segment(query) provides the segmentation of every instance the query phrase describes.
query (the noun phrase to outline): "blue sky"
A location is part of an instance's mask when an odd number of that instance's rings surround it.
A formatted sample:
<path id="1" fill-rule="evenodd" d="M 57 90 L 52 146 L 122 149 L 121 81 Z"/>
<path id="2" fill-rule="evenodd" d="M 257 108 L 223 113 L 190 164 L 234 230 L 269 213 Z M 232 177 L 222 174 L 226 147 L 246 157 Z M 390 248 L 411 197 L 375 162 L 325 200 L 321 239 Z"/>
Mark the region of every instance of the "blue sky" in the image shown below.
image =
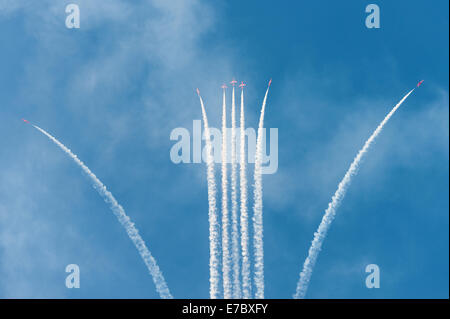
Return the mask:
<path id="1" fill-rule="evenodd" d="M 426 81 L 395 114 L 370 151 L 349 190 L 325 242 L 309 287 L 307 298 L 448 298 L 449 240 L 448 1 L 376 1 L 381 11 L 381 29 L 367 29 L 364 24 L 367 1 L 303 1 L 279 3 L 272 1 L 162 1 L 84 0 L 62 1 L 0 0 L 0 94 L 1 98 L 0 117 L 0 297 L 111 298 L 158 298 L 152 281 L 135 248 L 107 206 L 73 162 L 43 136 L 20 121 L 23 116 L 50 132 L 74 151 L 107 186 L 132 218 L 161 268 L 175 298 L 208 298 L 208 247 L 207 194 L 204 165 L 174 165 L 169 159 L 171 130 L 177 127 L 192 128 L 192 120 L 202 117 L 194 89 L 199 86 L 205 99 L 211 126 L 220 126 L 220 85 L 234 77 L 247 82 L 247 125 L 255 127 L 267 80 L 273 78 L 264 124 L 279 129 L 279 172 L 263 177 L 266 298 L 291 298 L 313 234 L 331 198 L 356 153 L 392 106 L 422 78 Z M 82 27 L 78 30 L 64 28 L 66 4 L 79 3 Z M 64 284 L 66 264 L 77 263 L 81 270 L 81 289 L 67 289 Z M 375 262 L 381 269 L 381 289 L 366 289 L 364 267 Z"/>

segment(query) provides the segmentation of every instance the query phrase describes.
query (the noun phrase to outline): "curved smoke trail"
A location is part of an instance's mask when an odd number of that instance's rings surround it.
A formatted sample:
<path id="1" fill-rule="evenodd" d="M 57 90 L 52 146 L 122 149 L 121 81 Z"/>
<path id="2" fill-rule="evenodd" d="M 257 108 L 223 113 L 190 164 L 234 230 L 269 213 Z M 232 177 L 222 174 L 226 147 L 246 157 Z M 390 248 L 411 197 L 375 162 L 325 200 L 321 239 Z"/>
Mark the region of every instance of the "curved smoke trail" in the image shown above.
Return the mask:
<path id="1" fill-rule="evenodd" d="M 357 173 L 361 160 L 368 150 L 375 139 L 382 130 L 384 126 L 399 107 L 414 90 L 414 89 L 406 94 L 400 101 L 388 114 L 365 143 L 363 147 L 354 159 L 344 177 L 340 183 L 327 208 L 317 231 L 315 232 L 313 240 L 306 259 L 303 266 L 297 286 L 296 292 L 293 297 L 297 299 L 304 298 L 319 253 L 329 228 L 335 217 L 336 211 L 342 201 L 351 182 L 351 178 Z"/>
<path id="2" fill-rule="evenodd" d="M 125 229 L 129 237 L 133 242 L 146 265 L 151 275 L 157 290 L 161 298 L 168 299 L 173 298 L 166 283 L 162 273 L 159 268 L 156 262 L 139 233 L 134 224 L 126 214 L 123 208 L 105 186 L 78 157 L 74 153 L 55 138 L 44 130 L 37 126 L 32 125 L 38 130 L 45 135 L 59 147 L 77 163 L 92 181 L 94 187 L 109 205 L 114 214 Z"/>
<path id="3" fill-rule="evenodd" d="M 260 299 L 264 299 L 264 263 L 263 256 L 264 258 L 263 243 L 263 223 L 262 210 L 263 206 L 262 199 L 263 194 L 262 187 L 262 150 L 264 117 L 266 102 L 271 82 L 270 80 L 266 91 L 262 106 L 259 123 L 255 158 L 254 185 L 254 214 L 253 218 L 254 238 L 254 247 L 255 269 L 254 279 L 256 288 L 255 298 Z"/>
<path id="4" fill-rule="evenodd" d="M 231 197 L 232 207 L 231 211 L 232 221 L 232 256 L 233 278 L 233 298 L 237 299 L 241 298 L 240 267 L 239 262 L 239 244 L 238 221 L 237 187 L 237 172 L 236 149 L 236 132 L 235 97 L 235 88 L 233 84 L 232 94 L 231 129 L 231 159 L 232 163 L 231 178 Z"/>
<path id="5" fill-rule="evenodd" d="M 209 128 L 208 121 L 203 101 L 201 97 L 198 88 L 197 93 L 199 97 L 201 106 L 204 125 L 206 144 L 207 183 L 208 187 L 209 219 L 209 230 L 210 252 L 210 299 L 217 299 L 219 296 L 219 282 L 220 278 L 219 271 L 219 228 L 216 205 L 216 188 L 214 172 L 214 159 L 212 153 L 212 147 Z"/>
<path id="6" fill-rule="evenodd" d="M 242 297 L 246 299 L 251 299 L 251 290 L 250 267 L 249 251 L 248 242 L 249 238 L 248 223 L 247 200 L 247 186 L 246 165 L 245 142 L 245 124 L 244 101 L 244 90 L 242 86 L 241 95 L 240 122 L 240 209 L 241 243 L 242 265 Z"/>
<path id="7" fill-rule="evenodd" d="M 223 90 L 222 127 L 222 149 L 221 153 L 222 159 L 222 266 L 223 280 L 224 298 L 229 300 L 232 296 L 232 287 L 230 277 L 230 263 L 229 240 L 229 227 L 228 204 L 228 197 L 227 166 L 227 137 L 226 104 L 225 89 Z"/>

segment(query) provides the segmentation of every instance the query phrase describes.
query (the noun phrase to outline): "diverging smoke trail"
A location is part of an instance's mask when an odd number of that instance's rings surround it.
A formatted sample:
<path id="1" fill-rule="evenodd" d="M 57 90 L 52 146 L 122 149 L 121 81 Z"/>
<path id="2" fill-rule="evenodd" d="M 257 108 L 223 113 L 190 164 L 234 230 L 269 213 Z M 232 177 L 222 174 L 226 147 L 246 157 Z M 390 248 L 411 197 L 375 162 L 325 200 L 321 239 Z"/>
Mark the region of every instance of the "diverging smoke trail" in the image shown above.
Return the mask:
<path id="1" fill-rule="evenodd" d="M 230 276 L 230 263 L 229 240 L 229 225 L 228 202 L 227 162 L 227 132 L 226 109 L 226 105 L 225 88 L 223 91 L 222 126 L 222 148 L 221 152 L 222 168 L 222 234 L 222 266 L 223 280 L 224 298 L 228 299 L 232 298 L 232 286 Z"/>
<path id="2" fill-rule="evenodd" d="M 263 206 L 262 201 L 262 151 L 264 116 L 266 103 L 271 81 L 270 79 L 264 98 L 259 121 L 257 140 L 255 159 L 254 183 L 254 214 L 253 219 L 254 237 L 253 241 L 254 247 L 255 268 L 254 275 L 255 287 L 256 289 L 255 294 L 255 298 L 260 299 L 264 299 L 264 267 L 263 234 L 263 214 L 262 210 Z"/>
<path id="3" fill-rule="evenodd" d="M 239 244 L 238 221 L 237 187 L 237 172 L 236 149 L 236 123 L 235 88 L 233 84 L 232 94 L 231 129 L 231 160 L 232 164 L 231 175 L 231 200 L 232 206 L 231 210 L 232 226 L 232 257 L 233 279 L 233 298 L 237 299 L 241 298 L 240 268 L 239 261 Z"/>
<path id="4" fill-rule="evenodd" d="M 94 187 L 109 205 L 114 214 L 125 229 L 129 237 L 133 242 L 146 265 L 151 275 L 160 297 L 166 299 L 173 298 L 162 274 L 154 258 L 148 249 L 145 243 L 139 234 L 137 229 L 126 214 L 123 208 L 113 196 L 111 192 L 109 192 L 105 186 L 75 154 L 55 138 L 44 130 L 37 126 L 32 125 L 38 130 L 45 135 L 59 147 L 76 162 L 88 176 L 91 180 L 94 186 Z"/>
<path id="5" fill-rule="evenodd" d="M 294 298 L 300 299 L 305 297 L 309 282 L 319 253 L 329 228 L 335 217 L 336 211 L 342 201 L 351 182 L 351 178 L 357 173 L 361 160 L 368 150 L 373 142 L 380 133 L 384 126 L 395 112 L 412 92 L 415 90 L 413 89 L 404 96 L 400 101 L 388 114 L 372 134 L 354 159 L 344 177 L 340 183 L 327 208 L 317 231 L 315 232 L 313 240 L 306 259 L 303 266 L 297 286 L 296 292 Z"/>
<path id="6" fill-rule="evenodd" d="M 242 297 L 246 299 L 251 299 L 251 285 L 250 270 L 249 247 L 248 241 L 249 241 L 248 221 L 247 200 L 247 187 L 246 164 L 245 141 L 245 124 L 244 101 L 244 91 L 242 87 L 241 94 L 240 123 L 240 217 L 241 239 L 242 270 Z"/>
<path id="7" fill-rule="evenodd" d="M 219 228 L 216 205 L 216 188 L 214 172 L 214 159 L 212 153 L 211 135 L 209 129 L 208 121 L 203 101 L 197 88 L 197 92 L 200 100 L 204 125 L 206 144 L 207 183 L 208 191 L 209 215 L 209 230 L 210 252 L 210 260 L 209 264 L 210 270 L 210 298 L 215 299 L 219 298 L 219 282 L 220 278 L 219 271 Z"/>

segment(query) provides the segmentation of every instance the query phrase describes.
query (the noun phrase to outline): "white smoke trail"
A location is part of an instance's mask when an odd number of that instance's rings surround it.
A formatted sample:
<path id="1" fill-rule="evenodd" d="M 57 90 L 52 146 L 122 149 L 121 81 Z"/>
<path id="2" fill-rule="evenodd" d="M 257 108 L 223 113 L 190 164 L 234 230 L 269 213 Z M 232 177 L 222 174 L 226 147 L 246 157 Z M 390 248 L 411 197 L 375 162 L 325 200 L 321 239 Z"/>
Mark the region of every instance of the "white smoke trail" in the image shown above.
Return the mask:
<path id="1" fill-rule="evenodd" d="M 74 153 L 55 138 L 44 130 L 37 126 L 32 125 L 38 130 L 45 135 L 59 147 L 77 163 L 92 181 L 94 187 L 109 205 L 112 211 L 126 231 L 129 237 L 133 242 L 146 265 L 151 275 L 157 290 L 161 298 L 168 299 L 173 298 L 166 283 L 162 273 L 159 268 L 154 258 L 148 249 L 145 243 L 139 234 L 137 229 L 126 214 L 123 208 L 113 196 L 111 192 L 109 192 L 105 186 L 78 157 Z"/>
<path id="2" fill-rule="evenodd" d="M 262 187 L 262 151 L 263 133 L 264 117 L 266 102 L 271 82 L 270 80 L 266 91 L 262 106 L 259 123 L 255 158 L 254 185 L 254 214 L 253 218 L 254 238 L 254 248 L 255 268 L 254 279 L 256 288 L 255 297 L 257 299 L 264 299 L 264 263 L 263 256 L 264 258 L 263 243 L 263 221 L 262 210 L 263 206 L 262 199 L 263 194 Z"/>
<path id="3" fill-rule="evenodd" d="M 224 298 L 229 300 L 232 296 L 232 286 L 230 278 L 230 263 L 229 240 L 229 230 L 228 201 L 228 194 L 227 190 L 228 186 L 227 175 L 227 135 L 226 104 L 225 89 L 223 90 L 222 127 L 222 150 L 221 154 L 222 158 L 222 266 L 223 280 Z"/>
<path id="4" fill-rule="evenodd" d="M 306 259 L 303 266 L 297 286 L 296 292 L 293 297 L 297 299 L 304 298 L 306 293 L 311 276 L 325 237 L 331 224 L 335 217 L 336 211 L 342 201 L 351 182 L 351 178 L 357 173 L 361 160 L 368 150 L 375 139 L 380 133 L 387 122 L 405 100 L 414 90 L 414 89 L 405 95 L 395 107 L 391 110 L 369 138 L 354 159 L 344 177 L 340 183 L 327 208 L 317 231 L 315 232 L 313 240 Z"/>
<path id="5" fill-rule="evenodd" d="M 246 165 L 245 142 L 245 125 L 244 102 L 244 91 L 242 86 L 241 95 L 240 122 L 240 209 L 241 243 L 242 265 L 242 295 L 244 299 L 250 299 L 251 297 L 250 261 L 249 256 L 249 247 L 248 242 L 249 238 L 248 223 L 247 200 L 247 186 Z"/>
<path id="6" fill-rule="evenodd" d="M 207 183 L 208 187 L 209 219 L 209 230 L 210 252 L 210 298 L 215 299 L 219 298 L 219 282 L 220 278 L 219 271 L 219 228 L 216 205 L 216 188 L 214 172 L 214 159 L 212 153 L 212 147 L 208 121 L 203 101 L 197 88 L 197 92 L 200 100 L 204 125 L 206 144 Z"/>
<path id="7" fill-rule="evenodd" d="M 231 120 L 232 124 L 231 129 L 231 159 L 232 163 L 231 178 L 231 197 L 232 207 L 231 211 L 232 221 L 232 245 L 233 289 L 233 298 L 237 299 L 241 298 L 240 268 L 239 261 L 239 244 L 238 221 L 237 187 L 237 172 L 236 149 L 236 131 L 235 98 L 235 88 L 233 84 L 232 95 L 232 103 Z"/>

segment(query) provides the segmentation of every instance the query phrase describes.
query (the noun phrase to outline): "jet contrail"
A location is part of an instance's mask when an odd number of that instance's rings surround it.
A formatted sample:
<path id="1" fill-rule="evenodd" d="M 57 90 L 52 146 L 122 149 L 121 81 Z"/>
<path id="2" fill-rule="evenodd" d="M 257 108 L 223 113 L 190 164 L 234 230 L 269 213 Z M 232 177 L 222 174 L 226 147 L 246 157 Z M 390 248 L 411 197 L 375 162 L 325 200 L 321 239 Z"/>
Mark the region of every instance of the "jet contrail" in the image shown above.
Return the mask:
<path id="1" fill-rule="evenodd" d="M 156 262 L 139 233 L 134 224 L 126 214 L 123 208 L 105 186 L 78 157 L 74 153 L 55 138 L 44 130 L 34 124 L 33 126 L 38 130 L 45 135 L 59 147 L 76 162 L 88 176 L 91 180 L 94 186 L 97 191 L 109 205 L 114 214 L 125 229 L 129 237 L 133 242 L 147 267 L 151 275 L 157 290 L 161 298 L 166 299 L 173 298 L 170 292 L 162 273 L 159 268 Z"/>
<path id="2" fill-rule="evenodd" d="M 335 217 L 336 211 L 342 201 L 351 182 L 351 178 L 357 173 L 361 160 L 368 150 L 375 139 L 382 130 L 384 126 L 395 112 L 412 92 L 415 90 L 413 89 L 406 94 L 400 101 L 388 114 L 365 143 L 363 147 L 354 159 L 344 177 L 340 183 L 327 208 L 317 231 L 315 232 L 313 240 L 306 259 L 303 266 L 297 286 L 296 292 L 293 297 L 297 299 L 304 298 L 306 293 L 313 269 L 317 260 L 318 255 L 321 249 L 324 240 L 331 224 Z"/>
<path id="3" fill-rule="evenodd" d="M 220 278 L 219 271 L 219 227 L 216 206 L 216 188 L 214 172 L 214 159 L 212 153 L 212 147 L 209 128 L 208 121 L 203 101 L 201 97 L 198 88 L 197 93 L 199 97 L 201 106 L 204 125 L 206 144 L 207 183 L 208 187 L 209 219 L 209 230 L 210 252 L 210 298 L 215 299 L 219 298 L 219 282 Z"/>
<path id="4" fill-rule="evenodd" d="M 257 299 L 264 299 L 264 263 L 263 238 L 262 195 L 262 150 L 264 117 L 266 102 L 271 82 L 270 80 L 266 91 L 262 106 L 259 123 L 255 158 L 254 185 L 254 214 L 253 218 L 254 238 L 254 247 L 255 269 L 254 279 L 256 288 L 255 297 Z"/>
<path id="5" fill-rule="evenodd" d="M 237 172 L 236 149 L 236 132 L 235 97 L 235 87 L 233 84 L 232 93 L 232 100 L 231 123 L 232 121 L 231 130 L 231 159 L 232 163 L 231 178 L 231 197 L 232 207 L 231 211 L 232 221 L 232 256 L 233 278 L 233 299 L 241 299 L 240 267 L 239 262 L 239 244 L 238 221 L 237 187 Z"/>
<path id="6" fill-rule="evenodd" d="M 249 251 L 248 242 L 249 238 L 248 225 L 247 198 L 247 186 L 246 165 L 245 142 L 245 125 L 244 102 L 244 91 L 242 86 L 241 95 L 240 122 L 240 215 L 241 237 L 242 270 L 242 295 L 244 299 L 251 299 L 251 289 L 250 268 Z"/>
<path id="7" fill-rule="evenodd" d="M 224 298 L 228 299 L 232 298 L 232 286 L 230 276 L 230 263 L 229 240 L 229 227 L 228 204 L 228 194 L 227 190 L 228 186 L 227 177 L 227 131 L 226 108 L 226 104 L 225 89 L 223 89 L 222 128 L 222 150 L 221 154 L 222 158 L 222 218 L 222 266 L 223 280 Z"/>

